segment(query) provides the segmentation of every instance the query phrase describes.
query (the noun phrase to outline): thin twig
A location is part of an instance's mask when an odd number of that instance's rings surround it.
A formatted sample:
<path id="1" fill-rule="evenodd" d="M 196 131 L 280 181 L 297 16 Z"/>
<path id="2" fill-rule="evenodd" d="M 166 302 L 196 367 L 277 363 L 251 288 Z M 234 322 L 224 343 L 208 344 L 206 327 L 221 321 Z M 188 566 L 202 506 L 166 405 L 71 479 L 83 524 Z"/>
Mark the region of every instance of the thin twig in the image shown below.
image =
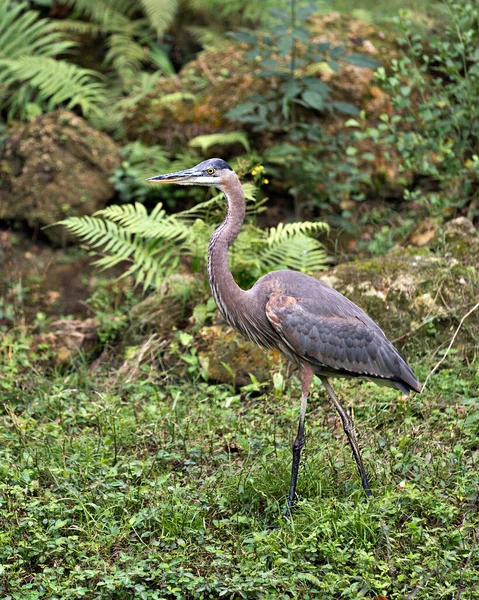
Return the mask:
<path id="1" fill-rule="evenodd" d="M 198 58 L 197 61 L 198 64 L 203 71 L 205 73 L 212 85 L 216 85 L 216 80 L 211 71 L 202 58 Z"/>
<path id="2" fill-rule="evenodd" d="M 424 390 L 430 378 L 444 361 L 447 357 L 463 324 L 466 318 L 470 316 L 473 312 L 479 308 L 479 301 L 463 316 L 443 356 L 431 371 L 428 375 L 421 390 Z"/>
<path id="3" fill-rule="evenodd" d="M 404 340 L 409 337 L 415 333 L 424 326 L 428 324 L 433 323 L 436 318 L 444 318 L 448 313 L 441 313 L 441 314 L 430 317 L 425 318 L 419 325 L 411 329 L 402 335 L 390 341 L 394 344 Z"/>

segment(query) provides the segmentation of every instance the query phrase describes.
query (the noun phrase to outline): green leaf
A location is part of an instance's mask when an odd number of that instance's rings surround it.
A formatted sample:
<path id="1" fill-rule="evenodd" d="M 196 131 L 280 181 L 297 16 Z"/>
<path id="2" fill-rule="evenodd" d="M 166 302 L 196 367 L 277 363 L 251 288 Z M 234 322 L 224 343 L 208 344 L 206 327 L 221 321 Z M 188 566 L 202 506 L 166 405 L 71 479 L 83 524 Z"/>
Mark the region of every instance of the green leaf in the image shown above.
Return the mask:
<path id="1" fill-rule="evenodd" d="M 331 90 L 330 86 L 319 79 L 311 77 L 303 78 L 303 83 L 308 90 L 316 92 L 320 94 L 323 98 L 327 98 Z"/>
<path id="2" fill-rule="evenodd" d="M 330 54 L 331 58 L 335 59 L 343 55 L 347 48 L 343 45 L 340 45 L 333 47 L 330 52 Z"/>
<path id="3" fill-rule="evenodd" d="M 381 66 L 379 62 L 373 58 L 367 55 L 361 54 L 353 53 L 341 57 L 341 60 L 347 63 L 360 67 L 364 68 L 375 69 Z"/>
<path id="4" fill-rule="evenodd" d="M 239 31 L 235 32 L 231 32 L 227 35 L 232 38 L 241 43 L 245 43 L 250 45 L 254 45 L 257 41 L 257 37 L 253 33 L 245 31 Z"/>
<path id="5" fill-rule="evenodd" d="M 325 104 L 323 95 L 318 92 L 307 90 L 302 95 L 302 99 L 307 105 L 316 110 L 323 110 Z"/>
<path id="6" fill-rule="evenodd" d="M 338 72 L 340 67 L 338 62 L 334 60 L 328 60 L 327 63 L 332 71 L 334 72 Z"/>
<path id="7" fill-rule="evenodd" d="M 357 107 L 350 103 L 341 101 L 333 101 L 332 106 L 337 110 L 345 114 L 355 116 L 359 115 L 360 111 Z"/>
<path id="8" fill-rule="evenodd" d="M 282 36 L 278 39 L 277 44 L 280 55 L 284 57 L 290 53 L 292 49 L 294 40 L 292 35 L 289 34 Z"/>
<path id="9" fill-rule="evenodd" d="M 282 84 L 281 90 L 285 98 L 289 99 L 294 98 L 301 92 L 301 88 L 295 79 L 291 79 Z"/>

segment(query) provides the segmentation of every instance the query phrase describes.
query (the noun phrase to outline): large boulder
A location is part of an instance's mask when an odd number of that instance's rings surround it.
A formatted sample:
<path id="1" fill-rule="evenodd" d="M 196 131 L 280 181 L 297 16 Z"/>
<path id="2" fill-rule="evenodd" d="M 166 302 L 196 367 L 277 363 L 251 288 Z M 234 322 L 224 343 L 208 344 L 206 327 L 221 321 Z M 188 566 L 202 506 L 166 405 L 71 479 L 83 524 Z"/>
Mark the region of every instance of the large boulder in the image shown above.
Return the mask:
<path id="1" fill-rule="evenodd" d="M 114 194 L 114 188 L 108 179 L 120 162 L 117 146 L 108 136 L 91 128 L 84 119 L 64 110 L 59 110 L 39 117 L 28 123 L 17 124 L 8 129 L 6 142 L 0 149 L 0 219 L 23 221 L 35 229 L 49 225 L 69 216 L 90 214 L 104 207 Z M 43 231 L 56 244 L 63 242 L 66 234 L 62 227 L 49 227 Z"/>

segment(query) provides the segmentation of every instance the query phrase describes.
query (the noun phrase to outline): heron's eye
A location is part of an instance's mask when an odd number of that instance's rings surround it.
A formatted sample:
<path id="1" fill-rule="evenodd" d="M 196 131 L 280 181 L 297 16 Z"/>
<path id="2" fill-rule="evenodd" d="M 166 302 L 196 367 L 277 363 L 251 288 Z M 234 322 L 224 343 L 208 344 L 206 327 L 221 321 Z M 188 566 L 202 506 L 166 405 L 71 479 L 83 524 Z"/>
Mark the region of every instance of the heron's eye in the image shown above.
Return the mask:
<path id="1" fill-rule="evenodd" d="M 211 175 L 214 174 L 215 170 L 215 169 L 210 167 L 210 168 L 207 169 L 207 173 Z"/>

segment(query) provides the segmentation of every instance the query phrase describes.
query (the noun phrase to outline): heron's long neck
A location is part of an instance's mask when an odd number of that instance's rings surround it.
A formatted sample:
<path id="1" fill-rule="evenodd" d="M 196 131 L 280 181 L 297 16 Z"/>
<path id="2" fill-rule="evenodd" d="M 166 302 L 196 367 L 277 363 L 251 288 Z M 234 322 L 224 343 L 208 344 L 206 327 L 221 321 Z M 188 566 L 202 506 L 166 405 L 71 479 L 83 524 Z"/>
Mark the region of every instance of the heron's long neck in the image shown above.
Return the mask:
<path id="1" fill-rule="evenodd" d="M 243 192 L 240 181 L 236 178 L 227 184 L 223 190 L 227 201 L 226 217 L 222 223 L 214 232 L 211 237 L 208 250 L 208 276 L 214 298 L 220 311 L 227 321 L 235 321 L 234 317 L 239 307 L 239 302 L 245 293 L 236 283 L 229 268 L 228 261 L 228 249 L 238 235 L 245 217 L 245 205 Z"/>

